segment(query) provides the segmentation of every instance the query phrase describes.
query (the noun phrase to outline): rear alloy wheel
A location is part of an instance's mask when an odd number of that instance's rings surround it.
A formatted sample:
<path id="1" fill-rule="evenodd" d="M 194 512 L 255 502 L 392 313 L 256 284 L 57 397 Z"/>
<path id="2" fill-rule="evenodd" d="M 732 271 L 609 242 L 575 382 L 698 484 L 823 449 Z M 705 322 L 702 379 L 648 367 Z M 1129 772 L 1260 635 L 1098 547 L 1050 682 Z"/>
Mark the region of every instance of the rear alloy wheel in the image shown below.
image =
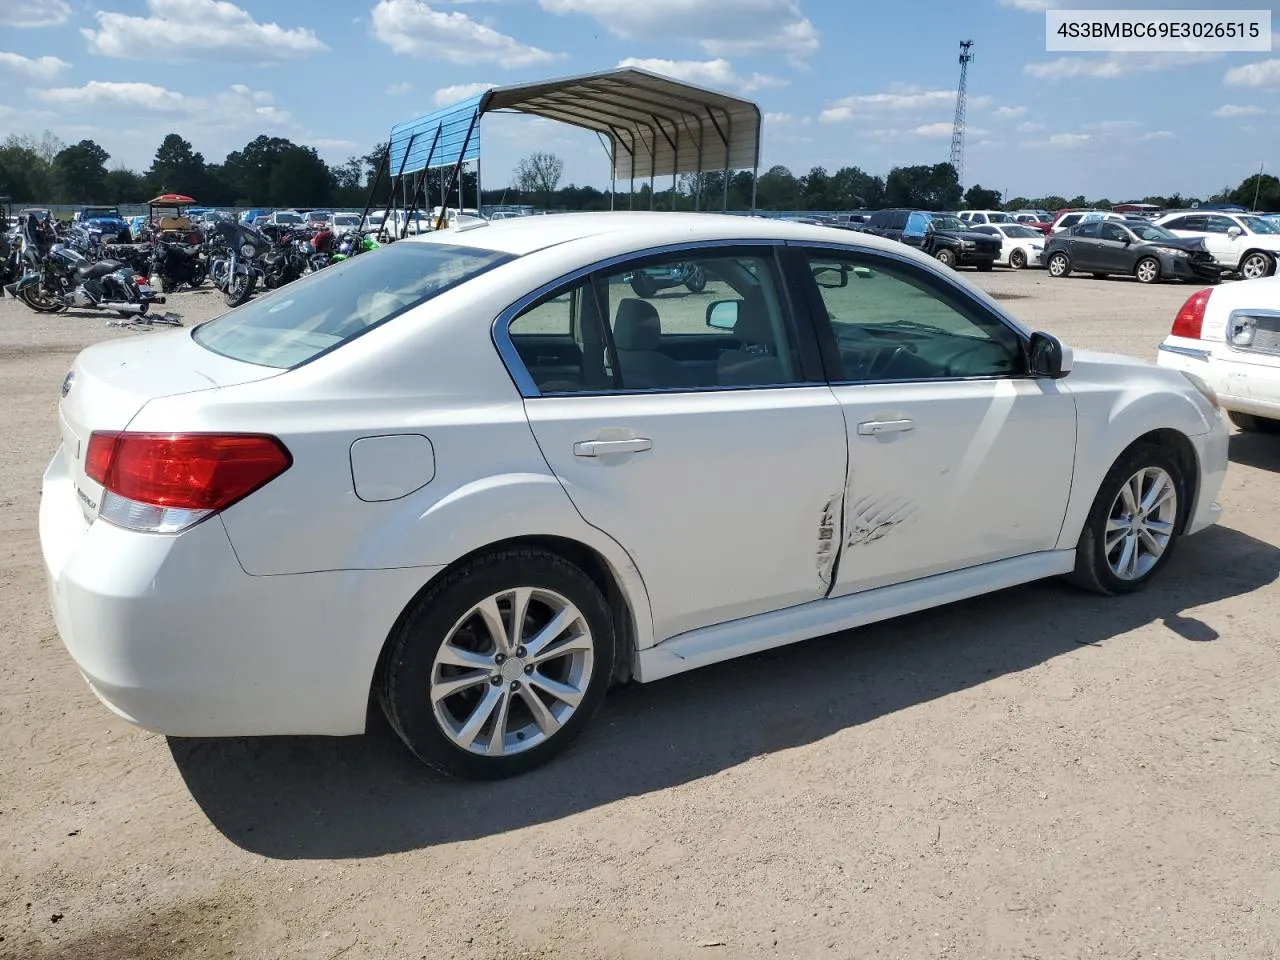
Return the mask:
<path id="1" fill-rule="evenodd" d="M 1273 264 L 1271 257 L 1264 253 L 1255 251 L 1245 257 L 1240 266 L 1240 274 L 1243 279 L 1257 279 L 1270 275 Z"/>
<path id="2" fill-rule="evenodd" d="M 1128 593 L 1141 589 L 1169 559 L 1179 537 L 1183 518 L 1183 495 L 1187 485 L 1177 462 L 1159 445 L 1137 444 L 1118 459 L 1102 482 L 1078 543 L 1075 571 L 1069 577 L 1079 586 L 1104 594 Z"/>
<path id="3" fill-rule="evenodd" d="M 633 274 L 630 283 L 633 291 L 639 298 L 648 299 L 654 296 L 658 291 L 657 282 L 647 273 L 642 270 Z"/>
<path id="4" fill-rule="evenodd" d="M 1070 261 L 1066 254 L 1061 252 L 1056 252 L 1050 256 L 1047 266 L 1049 275 L 1054 278 L 1062 278 L 1068 276 L 1071 271 L 1071 266 Z"/>
<path id="5" fill-rule="evenodd" d="M 1026 267 L 1027 263 L 1027 254 L 1020 248 L 1012 251 L 1009 258 L 1009 266 L 1013 269 L 1022 269 Z"/>
<path id="6" fill-rule="evenodd" d="M 954 268 L 956 264 L 956 255 L 950 248 L 943 248 L 936 251 L 935 258 L 942 264 L 950 268 Z"/>
<path id="7" fill-rule="evenodd" d="M 602 700 L 612 676 L 615 651 L 612 618 L 600 589 L 583 571 L 553 553 L 517 547 L 482 556 L 460 567 L 428 590 L 412 607 L 387 651 L 378 692 L 386 717 L 417 757 L 441 772 L 477 779 L 495 779 L 527 771 L 556 755 L 582 730 Z"/>
<path id="8" fill-rule="evenodd" d="M 1254 433 L 1271 434 L 1280 433 L 1280 420 L 1236 411 L 1228 411 L 1228 417 L 1241 431 Z"/>
<path id="9" fill-rule="evenodd" d="M 1160 279 L 1160 263 L 1155 257 L 1145 257 L 1138 262 L 1135 268 L 1135 275 L 1139 282 L 1145 284 L 1154 283 Z"/>

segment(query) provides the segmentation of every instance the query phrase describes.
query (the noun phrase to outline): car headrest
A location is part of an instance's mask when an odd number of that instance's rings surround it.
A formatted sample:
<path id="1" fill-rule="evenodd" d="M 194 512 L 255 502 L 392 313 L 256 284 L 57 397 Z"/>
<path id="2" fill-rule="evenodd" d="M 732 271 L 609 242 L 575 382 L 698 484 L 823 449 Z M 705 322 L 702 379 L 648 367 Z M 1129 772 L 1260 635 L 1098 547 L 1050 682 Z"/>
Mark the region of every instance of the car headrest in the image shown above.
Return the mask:
<path id="1" fill-rule="evenodd" d="M 617 350 L 630 352 L 655 351 L 659 350 L 661 342 L 661 329 L 659 316 L 652 304 L 638 298 L 624 298 L 619 303 L 614 324 L 614 338 Z"/>
<path id="2" fill-rule="evenodd" d="M 734 337 L 743 343 L 754 344 L 774 344 L 776 336 L 763 303 L 757 297 L 738 302 L 738 317 L 733 330 Z"/>

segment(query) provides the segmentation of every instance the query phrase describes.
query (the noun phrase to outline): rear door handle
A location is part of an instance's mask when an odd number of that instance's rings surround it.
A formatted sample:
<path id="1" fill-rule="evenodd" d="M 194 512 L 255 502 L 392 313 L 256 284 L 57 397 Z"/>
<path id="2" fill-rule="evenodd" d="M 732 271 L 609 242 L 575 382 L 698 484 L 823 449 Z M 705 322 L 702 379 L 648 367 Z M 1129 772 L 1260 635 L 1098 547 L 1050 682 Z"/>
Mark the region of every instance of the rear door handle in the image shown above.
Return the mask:
<path id="1" fill-rule="evenodd" d="M 884 434 L 906 432 L 913 430 L 915 426 L 914 421 L 910 419 L 901 419 L 898 420 L 870 421 L 859 423 L 857 427 L 858 434 L 862 436 L 876 436 Z"/>
<path id="2" fill-rule="evenodd" d="M 650 450 L 652 446 L 652 440 L 645 438 L 635 438 L 631 439 L 582 441 L 574 444 L 573 452 L 575 456 L 592 458 L 601 456 L 636 453 Z"/>

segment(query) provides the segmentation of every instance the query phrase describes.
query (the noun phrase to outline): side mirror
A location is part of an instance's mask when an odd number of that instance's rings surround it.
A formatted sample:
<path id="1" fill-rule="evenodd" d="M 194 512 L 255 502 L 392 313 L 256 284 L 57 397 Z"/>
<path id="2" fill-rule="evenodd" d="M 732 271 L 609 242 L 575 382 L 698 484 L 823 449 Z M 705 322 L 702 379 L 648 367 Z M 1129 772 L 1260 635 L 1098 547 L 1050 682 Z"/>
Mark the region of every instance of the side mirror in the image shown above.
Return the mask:
<path id="1" fill-rule="evenodd" d="M 1066 346 L 1057 338 L 1049 334 L 1037 331 L 1031 335 L 1027 348 L 1029 369 L 1032 376 L 1048 379 L 1060 379 L 1071 373 L 1072 363 L 1072 353 L 1070 348 Z"/>
<path id="2" fill-rule="evenodd" d="M 738 318 L 738 309 L 739 301 L 733 300 L 723 300 L 710 303 L 706 309 L 706 326 L 719 330 L 732 331 L 736 326 Z"/>
<path id="3" fill-rule="evenodd" d="M 1228 229 L 1227 233 L 1228 239 L 1234 240 L 1243 235 L 1243 230 L 1237 226 L 1233 226 Z"/>
<path id="4" fill-rule="evenodd" d="M 838 267 L 818 267 L 812 271 L 815 281 L 819 287 L 830 289 L 842 288 L 848 286 L 848 279 L 850 270 L 848 266 L 842 265 Z"/>
<path id="5" fill-rule="evenodd" d="M 1120 241 L 1123 245 L 1127 246 L 1131 244 L 1132 241 L 1130 236 L 1127 234 L 1121 235 Z"/>

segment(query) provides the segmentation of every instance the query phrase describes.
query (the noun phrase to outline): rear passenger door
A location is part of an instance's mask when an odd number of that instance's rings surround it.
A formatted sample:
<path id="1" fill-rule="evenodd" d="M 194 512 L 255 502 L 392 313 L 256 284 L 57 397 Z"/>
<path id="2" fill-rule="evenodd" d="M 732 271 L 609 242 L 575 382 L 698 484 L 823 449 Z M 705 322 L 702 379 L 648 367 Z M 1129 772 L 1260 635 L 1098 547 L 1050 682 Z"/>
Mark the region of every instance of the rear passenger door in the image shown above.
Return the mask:
<path id="1" fill-rule="evenodd" d="M 843 413 L 824 378 L 811 326 L 797 326 L 772 244 L 701 248 L 662 258 L 635 259 L 568 282 L 518 312 L 505 331 L 535 385 L 522 375 L 526 414 L 546 461 L 581 515 L 628 550 L 648 588 L 657 641 L 699 628 L 822 598 L 830 585 L 847 454 Z M 705 285 L 695 292 L 682 285 L 639 298 L 627 277 L 637 268 L 692 262 L 705 274 Z M 569 303 L 582 360 L 571 378 L 560 379 L 568 351 L 550 350 L 542 330 L 547 305 Z"/>

